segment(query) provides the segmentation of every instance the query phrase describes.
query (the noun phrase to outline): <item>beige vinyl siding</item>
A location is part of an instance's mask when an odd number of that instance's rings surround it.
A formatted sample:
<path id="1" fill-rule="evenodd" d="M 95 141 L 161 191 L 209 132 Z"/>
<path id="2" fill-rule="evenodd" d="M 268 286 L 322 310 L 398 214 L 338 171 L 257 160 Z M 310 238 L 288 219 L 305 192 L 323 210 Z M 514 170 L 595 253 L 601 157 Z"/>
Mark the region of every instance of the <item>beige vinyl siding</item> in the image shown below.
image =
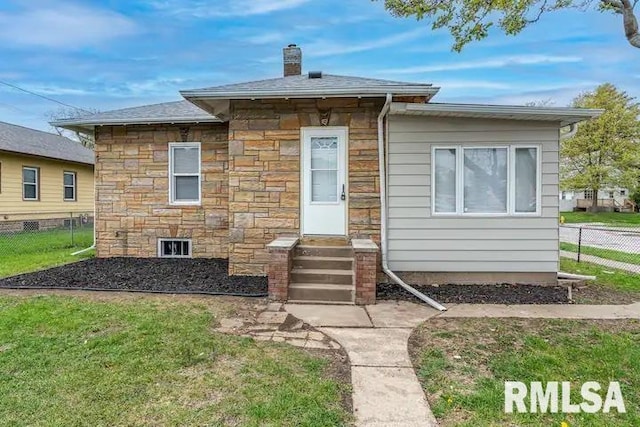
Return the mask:
<path id="1" fill-rule="evenodd" d="M 81 213 L 92 214 L 94 207 L 94 192 L 93 165 L 88 165 L 48 159 L 40 157 L 19 155 L 0 152 L 0 161 L 1 165 L 0 176 L 0 221 L 6 220 L 59 218 L 61 213 Z M 22 166 L 39 168 L 39 200 L 23 200 L 22 183 Z M 64 201 L 63 182 L 63 171 L 77 172 L 76 201 Z"/>
<path id="2" fill-rule="evenodd" d="M 392 115 L 389 119 L 388 177 L 388 231 L 389 265 L 392 270 L 402 271 L 449 272 L 556 272 L 558 268 L 558 215 L 559 211 L 558 186 L 558 171 L 559 127 L 557 123 L 477 119 L 437 118 Z M 541 147 L 541 212 L 539 216 L 471 216 L 431 215 L 431 153 L 434 146 L 460 145 L 467 146 L 508 145 L 536 145 Z"/>

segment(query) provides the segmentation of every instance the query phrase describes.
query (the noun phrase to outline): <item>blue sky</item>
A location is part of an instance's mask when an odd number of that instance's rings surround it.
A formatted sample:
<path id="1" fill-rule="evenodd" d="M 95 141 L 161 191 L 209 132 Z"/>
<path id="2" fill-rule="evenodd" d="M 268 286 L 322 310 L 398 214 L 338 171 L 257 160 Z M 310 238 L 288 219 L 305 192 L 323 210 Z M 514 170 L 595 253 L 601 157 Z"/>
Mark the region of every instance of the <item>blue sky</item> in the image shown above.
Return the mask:
<path id="1" fill-rule="evenodd" d="M 426 23 L 392 17 L 384 10 L 382 1 L 354 0 L 114 0 L 97 1 L 1 0 L 0 12 L 0 80 L 80 107 L 105 110 L 180 99 L 178 90 L 281 76 L 281 48 L 290 42 L 303 47 L 303 69 L 331 73 L 430 83 L 443 87 L 435 100 L 445 102 L 520 104 L 530 101 L 551 99 L 555 106 L 566 106 L 576 94 L 608 81 L 636 96 L 640 95 L 640 51 L 629 46 L 623 36 L 620 16 L 595 12 L 565 11 L 544 17 L 539 23 L 513 38 L 494 32 L 488 40 L 470 45 L 461 53 L 450 52 L 451 38 L 445 31 L 433 32 Z M 49 114 L 58 108 L 56 104 L 0 85 L 0 120 L 46 130 Z"/>

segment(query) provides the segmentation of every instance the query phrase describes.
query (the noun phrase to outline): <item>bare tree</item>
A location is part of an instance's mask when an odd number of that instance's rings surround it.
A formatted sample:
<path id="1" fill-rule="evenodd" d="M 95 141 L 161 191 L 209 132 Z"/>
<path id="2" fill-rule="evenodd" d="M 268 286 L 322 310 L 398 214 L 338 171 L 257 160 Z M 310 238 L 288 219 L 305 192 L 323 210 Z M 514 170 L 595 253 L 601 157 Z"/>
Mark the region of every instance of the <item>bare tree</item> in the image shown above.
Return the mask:
<path id="1" fill-rule="evenodd" d="M 68 107 L 60 107 L 59 109 L 49 112 L 48 116 L 51 121 L 55 121 L 74 118 L 81 117 L 98 113 L 99 111 L 95 109 L 87 110 Z M 61 136 L 67 137 L 78 141 L 85 147 L 93 149 L 95 144 L 94 136 L 93 133 L 84 132 L 78 129 L 74 130 L 65 129 L 60 127 L 53 126 L 54 131 Z"/>

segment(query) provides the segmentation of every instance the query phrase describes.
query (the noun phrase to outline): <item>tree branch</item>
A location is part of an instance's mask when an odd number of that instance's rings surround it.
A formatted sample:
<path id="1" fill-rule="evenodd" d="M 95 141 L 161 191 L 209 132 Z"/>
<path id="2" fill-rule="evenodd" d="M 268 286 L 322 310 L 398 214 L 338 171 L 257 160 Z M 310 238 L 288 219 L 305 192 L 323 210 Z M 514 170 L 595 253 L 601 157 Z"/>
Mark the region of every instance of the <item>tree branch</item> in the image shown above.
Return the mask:
<path id="1" fill-rule="evenodd" d="M 601 0 L 601 4 L 604 6 L 608 6 L 616 12 L 622 14 L 623 18 L 623 24 L 626 38 L 633 47 L 640 48 L 640 36 L 637 19 L 634 13 L 634 8 L 637 3 L 637 0 L 633 1 L 633 3 L 629 0 Z"/>

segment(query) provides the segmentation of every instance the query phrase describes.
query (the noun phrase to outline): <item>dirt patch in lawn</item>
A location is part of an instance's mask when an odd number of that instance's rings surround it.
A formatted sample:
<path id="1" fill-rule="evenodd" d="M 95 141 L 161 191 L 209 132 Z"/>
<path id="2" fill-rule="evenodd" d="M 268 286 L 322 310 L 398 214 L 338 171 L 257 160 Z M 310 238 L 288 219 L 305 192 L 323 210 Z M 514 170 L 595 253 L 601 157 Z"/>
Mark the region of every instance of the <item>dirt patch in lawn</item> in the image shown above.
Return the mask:
<path id="1" fill-rule="evenodd" d="M 495 304 L 569 304 L 567 289 L 564 287 L 515 284 L 483 285 L 450 285 L 411 285 L 416 289 L 439 302 L 451 304 L 456 303 Z M 377 284 L 377 298 L 385 300 L 401 300 L 413 302 L 421 302 L 416 297 L 396 284 Z"/>
<path id="2" fill-rule="evenodd" d="M 601 304 L 622 305 L 631 304 L 640 300 L 639 292 L 627 291 L 613 288 L 608 286 L 593 284 L 578 285 L 573 291 L 573 297 L 576 304 Z"/>
<path id="3" fill-rule="evenodd" d="M 41 271 L 0 279 L 0 288 L 54 288 L 133 291 L 191 293 L 234 294 L 240 296 L 267 296 L 267 278 L 251 276 L 228 276 L 228 261 L 220 259 L 170 259 L 148 258 L 105 258 L 87 260 Z"/>

